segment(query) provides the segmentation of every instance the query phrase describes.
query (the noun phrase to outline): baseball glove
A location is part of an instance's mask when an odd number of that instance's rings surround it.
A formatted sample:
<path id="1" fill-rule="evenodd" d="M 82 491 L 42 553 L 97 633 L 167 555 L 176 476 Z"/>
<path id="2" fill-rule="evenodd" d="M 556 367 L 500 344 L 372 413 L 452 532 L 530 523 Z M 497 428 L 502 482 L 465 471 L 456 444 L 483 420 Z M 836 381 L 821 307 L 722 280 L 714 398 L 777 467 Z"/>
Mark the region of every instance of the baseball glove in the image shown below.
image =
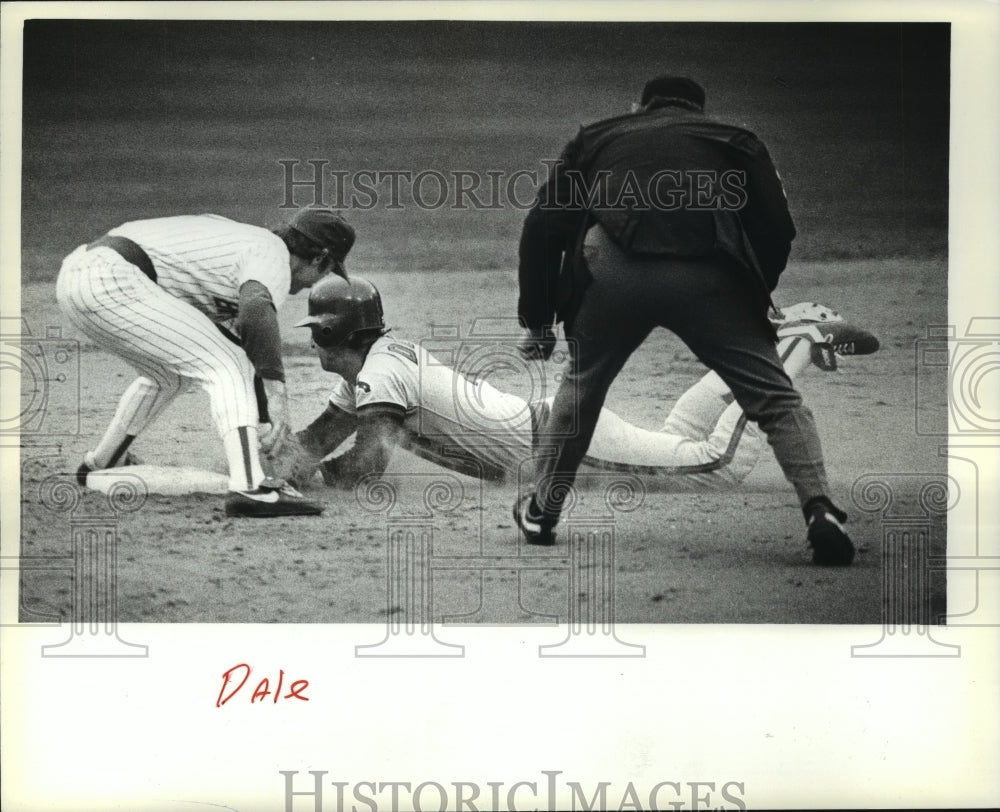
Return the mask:
<path id="1" fill-rule="evenodd" d="M 321 459 L 306 449 L 296 434 L 292 433 L 287 438 L 276 453 L 270 453 L 262 454 L 261 458 L 262 466 L 266 475 L 271 478 L 282 479 L 286 481 L 294 487 L 301 490 L 307 489 L 320 465 Z"/>

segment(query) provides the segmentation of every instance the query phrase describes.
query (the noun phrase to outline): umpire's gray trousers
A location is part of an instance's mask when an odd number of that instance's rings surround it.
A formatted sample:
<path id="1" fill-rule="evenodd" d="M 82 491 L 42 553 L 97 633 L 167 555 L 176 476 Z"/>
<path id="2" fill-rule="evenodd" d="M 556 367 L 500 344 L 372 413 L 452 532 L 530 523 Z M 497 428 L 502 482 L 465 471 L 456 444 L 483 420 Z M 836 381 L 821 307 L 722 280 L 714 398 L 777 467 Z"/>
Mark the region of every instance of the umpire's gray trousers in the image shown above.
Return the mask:
<path id="1" fill-rule="evenodd" d="M 586 255 L 593 278 L 572 321 L 565 327 L 571 353 L 570 367 L 555 396 L 552 410 L 540 433 L 535 500 L 548 519 L 558 519 L 564 497 L 587 450 L 609 388 L 631 354 L 657 325 L 674 332 L 704 364 L 719 374 L 749 417 L 763 430 L 787 479 L 792 483 L 803 506 L 817 497 L 830 498 L 820 443 L 813 416 L 782 367 L 767 315 L 740 269 L 713 261 L 650 257 L 631 260 L 597 224 L 587 236 Z"/>

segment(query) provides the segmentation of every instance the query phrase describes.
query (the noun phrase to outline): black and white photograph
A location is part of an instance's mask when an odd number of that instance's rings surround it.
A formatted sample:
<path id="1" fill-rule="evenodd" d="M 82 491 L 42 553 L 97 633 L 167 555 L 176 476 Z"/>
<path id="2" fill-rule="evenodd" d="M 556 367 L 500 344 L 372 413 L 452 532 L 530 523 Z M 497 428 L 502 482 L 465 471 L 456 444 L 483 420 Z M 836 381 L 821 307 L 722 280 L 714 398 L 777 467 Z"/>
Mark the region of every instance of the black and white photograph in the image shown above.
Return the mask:
<path id="1" fill-rule="evenodd" d="M 3 631 L 7 689 L 26 680 L 35 699 L 4 721 L 4 755 L 36 783 L 106 725 L 108 783 L 118 753 L 129 767 L 117 789 L 77 764 L 72 785 L 5 784 L 3 808 L 70 810 L 696 809 L 994 806 L 1000 789 L 983 756 L 940 755 L 963 730 L 995 756 L 998 736 L 982 727 L 995 696 L 977 710 L 959 702 L 963 684 L 996 676 L 982 637 L 1000 623 L 995 493 L 998 427 L 997 150 L 995 7 L 876 4 L 867 16 L 764 11 L 756 4 L 611 8 L 371 2 L 282 4 L 5 4 L 3 71 Z M 94 694 L 56 742 L 31 734 L 27 707 L 70 708 L 71 674 Z M 957 706 L 923 708 L 911 692 L 944 681 Z M 869 730 L 866 707 L 891 734 Z"/>
<path id="2" fill-rule="evenodd" d="M 121 622 L 378 622 L 387 618 L 498 623 L 564 620 L 575 602 L 585 618 L 612 594 L 567 595 L 567 566 L 613 580 L 614 621 L 630 623 L 881 623 L 880 488 L 918 509 L 922 487 L 945 489 L 946 460 L 935 452 L 947 427 L 945 367 L 915 364 L 914 346 L 929 325 L 947 324 L 950 27 L 946 24 L 789 24 L 30 20 L 25 27 L 22 214 L 22 322 L 31 335 L 68 355 L 73 372 L 48 396 L 36 436 L 59 447 L 22 455 L 23 490 L 45 495 L 22 509 L 24 554 L 59 556 L 75 511 L 53 510 L 52 474 L 79 473 L 81 511 L 114 498 L 144 500 L 119 521 L 117 612 Z M 38 570 L 22 579 L 21 620 L 71 611 L 73 591 L 64 574 Z M 397 590 L 385 571 L 390 526 L 402 533 L 392 554 L 433 580 L 433 603 Z M 947 522 L 945 510 L 928 510 L 928 555 L 944 554 Z M 944 572 L 928 572 L 927 610 L 936 620 L 946 612 Z M 24 409 L 43 411 L 39 382 L 25 374 Z M 867 474 L 924 472 L 942 477 L 860 481 Z M 295 483 L 291 489 L 256 492 L 268 474 Z M 338 446 L 359 430 L 362 441 L 337 455 Z"/>

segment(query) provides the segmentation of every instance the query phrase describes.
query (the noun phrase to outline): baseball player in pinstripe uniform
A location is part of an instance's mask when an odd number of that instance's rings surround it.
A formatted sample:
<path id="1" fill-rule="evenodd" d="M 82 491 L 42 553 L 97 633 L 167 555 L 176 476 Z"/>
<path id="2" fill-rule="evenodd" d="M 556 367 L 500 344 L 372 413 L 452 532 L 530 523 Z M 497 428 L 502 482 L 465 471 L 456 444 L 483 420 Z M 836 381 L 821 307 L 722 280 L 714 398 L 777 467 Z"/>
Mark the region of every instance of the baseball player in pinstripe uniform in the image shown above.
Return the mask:
<path id="1" fill-rule="evenodd" d="M 324 369 L 342 376 L 330 395 L 327 410 L 296 436 L 314 461 L 333 453 L 355 431 L 354 447 L 321 465 L 325 482 L 350 489 L 361 477 L 384 472 L 392 449 L 398 445 L 433 463 L 473 476 L 500 481 L 516 473 L 530 459 L 551 399 L 529 404 L 517 396 L 499 391 L 484 379 L 470 380 L 414 343 L 387 333 L 378 290 L 368 281 L 354 275 L 349 280 L 333 277 L 320 281 L 309 295 L 309 316 L 295 325 L 311 327 L 313 343 Z M 747 418 L 719 376 L 711 371 L 680 397 L 659 431 L 639 428 L 604 408 L 582 466 L 583 471 L 616 471 L 636 474 L 657 490 L 710 490 L 737 486 L 756 465 L 762 446 L 761 434 Z M 795 377 L 813 363 L 827 370 L 835 368 L 837 350 L 844 354 L 874 352 L 879 343 L 870 333 L 847 325 L 835 311 L 811 303 L 788 308 L 778 321 L 779 353 L 789 377 Z"/>
<path id="2" fill-rule="evenodd" d="M 316 515 L 322 511 L 283 481 L 265 478 L 259 451 L 277 452 L 291 429 L 276 310 L 289 295 L 310 287 L 327 273 L 345 275 L 344 260 L 354 241 L 354 231 L 339 215 L 328 209 L 300 209 L 287 223 L 271 231 L 211 214 L 167 217 L 126 223 L 88 245 L 81 245 L 64 260 L 57 280 L 57 297 L 64 315 L 99 346 L 124 358 L 139 374 L 121 398 L 112 421 L 96 447 L 85 455 L 76 475 L 82 486 L 91 471 L 132 463 L 129 445 L 181 391 L 194 384 L 208 392 L 212 417 L 222 440 L 229 470 L 228 516 Z"/>

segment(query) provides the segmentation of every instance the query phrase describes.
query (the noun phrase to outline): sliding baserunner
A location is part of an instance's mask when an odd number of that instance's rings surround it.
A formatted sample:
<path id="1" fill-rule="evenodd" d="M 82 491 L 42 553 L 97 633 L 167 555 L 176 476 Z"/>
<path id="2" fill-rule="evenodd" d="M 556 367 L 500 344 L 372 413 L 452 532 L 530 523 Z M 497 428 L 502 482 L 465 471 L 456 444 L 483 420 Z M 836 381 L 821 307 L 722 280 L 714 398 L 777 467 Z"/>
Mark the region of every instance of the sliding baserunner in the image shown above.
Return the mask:
<path id="1" fill-rule="evenodd" d="M 394 448 L 401 447 L 444 467 L 481 478 L 499 481 L 516 475 L 531 458 L 539 429 L 546 418 L 549 400 L 530 402 L 499 390 L 485 380 L 472 380 L 434 357 L 420 345 L 395 336 L 386 328 L 380 294 L 369 281 L 353 275 L 349 280 L 332 277 L 322 280 L 309 295 L 309 316 L 297 324 L 311 328 L 312 341 L 323 369 L 341 375 L 324 412 L 296 436 L 301 444 L 300 459 L 281 466 L 300 482 L 311 477 L 318 466 L 327 484 L 351 489 L 362 478 L 385 471 Z M 640 428 L 604 408 L 581 470 L 628 472 L 639 476 L 657 490 L 687 491 L 737 487 L 755 466 L 763 446 L 760 432 L 746 417 L 720 378 L 710 371 L 681 396 L 659 430 Z M 872 353 L 879 345 L 872 334 L 846 324 L 836 312 L 816 304 L 794 305 L 775 317 L 779 340 L 778 351 L 787 372 L 793 379 L 812 364 L 834 370 L 838 355 Z M 354 434 L 354 445 L 344 453 L 331 457 Z"/>

